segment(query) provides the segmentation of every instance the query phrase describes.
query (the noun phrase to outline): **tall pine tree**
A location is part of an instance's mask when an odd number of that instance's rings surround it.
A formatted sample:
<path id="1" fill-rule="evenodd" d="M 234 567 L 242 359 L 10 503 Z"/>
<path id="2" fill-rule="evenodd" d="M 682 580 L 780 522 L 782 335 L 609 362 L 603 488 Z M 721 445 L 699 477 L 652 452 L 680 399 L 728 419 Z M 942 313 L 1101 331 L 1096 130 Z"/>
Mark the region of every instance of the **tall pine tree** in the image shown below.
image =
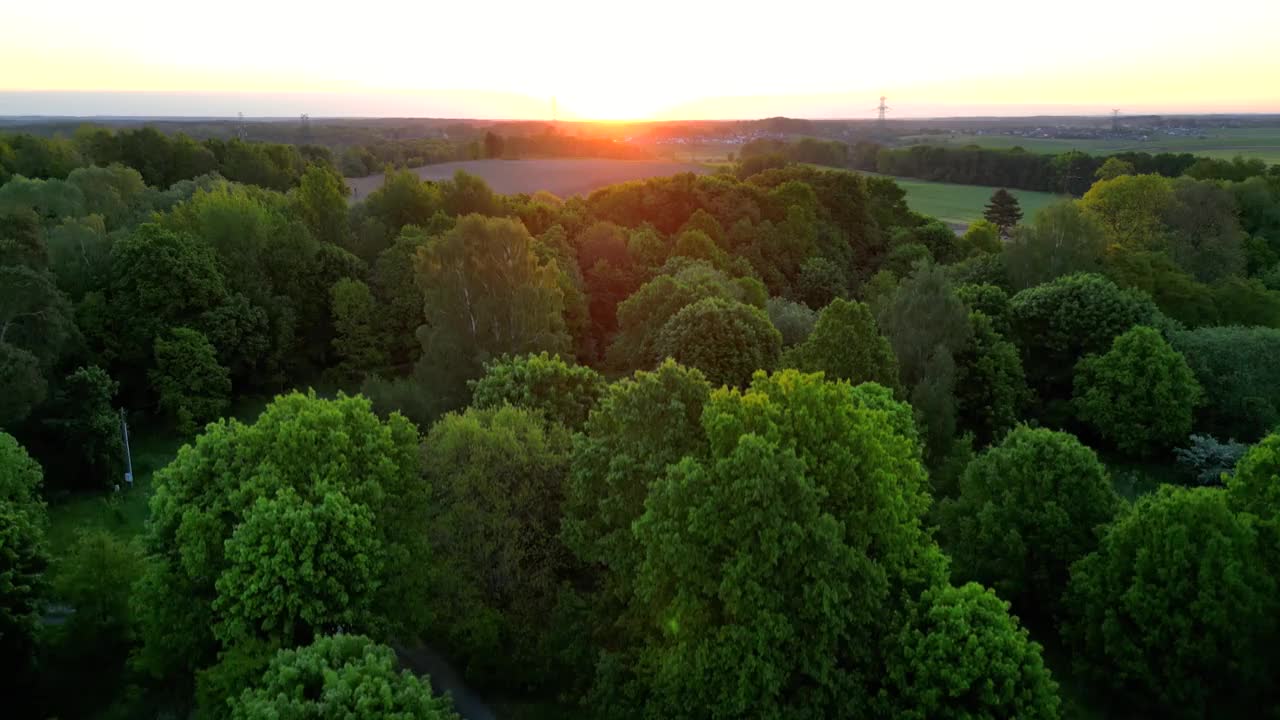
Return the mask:
<path id="1" fill-rule="evenodd" d="M 984 218 L 998 227 L 1002 236 L 1008 236 L 1012 228 L 1022 219 L 1023 215 L 1017 198 L 1002 187 L 994 193 L 985 208 Z"/>

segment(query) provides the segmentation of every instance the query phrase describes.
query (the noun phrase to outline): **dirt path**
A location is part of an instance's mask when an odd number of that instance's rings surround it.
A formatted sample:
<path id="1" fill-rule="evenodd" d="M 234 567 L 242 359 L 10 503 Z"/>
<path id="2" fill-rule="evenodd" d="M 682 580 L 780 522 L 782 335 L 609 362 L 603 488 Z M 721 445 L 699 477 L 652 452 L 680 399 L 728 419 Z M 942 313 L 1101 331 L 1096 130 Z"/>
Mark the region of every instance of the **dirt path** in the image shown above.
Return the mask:
<path id="1" fill-rule="evenodd" d="M 601 187 L 622 182 L 687 172 L 709 174 L 713 169 L 701 164 L 655 160 L 639 161 L 589 158 L 584 159 L 484 160 L 443 163 L 414 168 L 413 172 L 426 181 L 450 179 L 458 169 L 480 177 L 496 192 L 502 194 L 530 193 L 545 190 L 561 197 L 587 194 Z M 384 175 L 379 174 L 360 178 L 347 178 L 347 184 L 353 190 L 351 201 L 362 199 L 382 185 Z"/>
<path id="2" fill-rule="evenodd" d="M 443 656 L 428 646 L 407 648 L 397 644 L 392 645 L 402 665 L 419 675 L 429 675 L 433 692 L 450 692 L 456 710 L 463 720 L 496 720 L 496 715 L 482 698 L 468 687 L 463 679 Z"/>

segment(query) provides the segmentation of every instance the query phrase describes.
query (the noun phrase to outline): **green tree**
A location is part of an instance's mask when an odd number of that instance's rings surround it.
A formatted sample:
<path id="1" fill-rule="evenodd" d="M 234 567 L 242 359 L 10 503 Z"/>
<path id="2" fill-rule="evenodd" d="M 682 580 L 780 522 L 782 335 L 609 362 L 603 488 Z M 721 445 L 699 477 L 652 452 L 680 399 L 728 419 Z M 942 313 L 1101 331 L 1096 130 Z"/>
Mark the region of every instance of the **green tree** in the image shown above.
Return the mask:
<path id="1" fill-rule="evenodd" d="M 1273 521 L 1280 518 L 1280 432 L 1270 434 L 1248 450 L 1238 463 L 1226 482 L 1229 499 L 1233 508 L 1239 511 L 1247 512 L 1265 520 Z"/>
<path id="2" fill-rule="evenodd" d="M 585 565 L 602 568 L 601 591 L 607 602 L 624 603 L 630 600 L 630 591 L 640 554 L 630 526 L 643 512 L 650 488 L 664 476 L 667 466 L 687 456 L 705 455 L 706 439 L 700 419 L 711 388 L 702 372 L 667 361 L 652 372 L 641 371 L 610 385 L 575 441 L 571 472 L 566 491 L 563 534 L 566 544 Z"/>
<path id="3" fill-rule="evenodd" d="M 568 363 L 559 357 L 544 352 L 536 355 L 505 356 L 486 365 L 484 376 L 470 383 L 472 394 L 472 406 L 478 408 L 494 408 L 508 404 L 538 412 L 548 419 L 575 430 L 582 427 L 604 393 L 606 384 L 602 376 L 592 368 Z"/>
<path id="4" fill-rule="evenodd" d="M 1018 293 L 1010 301 L 1011 338 L 1020 349 L 1030 384 L 1044 402 L 1067 398 L 1070 392 L 1074 370 L 1078 361 L 1087 354 L 1106 352 L 1114 338 L 1136 325 L 1154 325 L 1162 319 L 1151 298 L 1135 291 L 1122 289 L 1103 277 L 1091 274 L 1072 274 Z"/>
<path id="5" fill-rule="evenodd" d="M 396 671 L 397 660 L 391 649 L 361 635 L 321 636 L 305 647 L 281 651 L 272 658 L 268 667 L 240 696 L 228 698 L 231 718 L 238 720 L 372 720 L 379 717 L 394 720 L 457 720 L 450 698 L 433 694 L 428 678 L 415 676 L 407 670 Z"/>
<path id="6" fill-rule="evenodd" d="M 981 312 L 974 311 L 969 313 L 969 322 L 973 329 L 973 335 L 969 342 L 955 354 L 956 373 L 955 384 L 957 423 L 962 430 L 972 433 L 979 447 L 983 447 L 997 440 L 1016 424 L 1031 398 L 1018 350 L 997 331 L 992 320 Z"/>
<path id="7" fill-rule="evenodd" d="M 804 304 L 779 297 L 773 297 L 768 300 L 766 309 L 768 313 L 770 320 L 782 335 L 784 348 L 790 348 L 803 342 L 813 330 L 817 320 L 818 313 Z"/>
<path id="8" fill-rule="evenodd" d="M 980 585 L 969 583 L 958 588 L 950 586 L 926 590 L 912 607 L 906 624 L 885 643 L 889 646 L 885 687 L 880 696 L 884 716 L 914 720 L 955 718 L 965 720 L 1009 718 L 1038 718 L 1053 720 L 1059 717 L 1058 689 L 1043 661 L 1040 645 L 1030 640 L 1028 633 L 1008 611 L 1008 604 Z"/>
<path id="9" fill-rule="evenodd" d="M 387 360 L 378 309 L 367 285 L 359 280 L 344 278 L 333 285 L 330 292 L 335 332 L 333 347 L 341 362 L 335 369 L 340 376 L 351 379 L 360 377 L 363 373 L 375 370 L 385 365 Z"/>
<path id="10" fill-rule="evenodd" d="M 1082 208 L 1099 221 L 1113 242 L 1131 249 L 1159 250 L 1165 247 L 1168 233 L 1162 218 L 1175 201 L 1170 179 L 1159 175 L 1147 174 L 1143 175 L 1125 175 L 1095 183 L 1080 201 Z"/>
<path id="11" fill-rule="evenodd" d="M 331 401 L 296 393 L 276 398 L 251 426 L 229 419 L 212 424 L 156 476 L 144 546 L 151 560 L 133 598 L 144 640 L 138 659 L 140 668 L 182 687 L 197 669 L 208 668 L 221 653 L 247 647 L 289 647 L 338 628 L 355 632 L 416 631 L 426 621 L 422 618 L 425 492 L 417 478 L 417 431 L 399 415 L 380 422 L 364 398 L 343 396 Z"/>
<path id="12" fill-rule="evenodd" d="M 1074 403 L 1079 418 L 1095 427 L 1101 435 L 1127 453 L 1145 455 L 1168 448 L 1184 439 L 1191 430 L 1194 410 L 1202 395 L 1202 389 L 1184 358 L 1166 342 L 1157 331 L 1149 327 L 1137 326 L 1115 339 L 1110 350 L 1104 355 L 1090 355 L 1081 360 L 1076 369 Z"/>
<path id="13" fill-rule="evenodd" d="M 480 177 L 458 170 L 451 180 L 440 183 L 440 189 L 442 208 L 447 214 L 459 217 L 476 214 L 494 217 L 499 217 L 505 214 L 504 199 L 495 193 Z"/>
<path id="14" fill-rule="evenodd" d="M 24 422 L 34 409 L 46 400 L 48 389 L 48 384 L 38 358 L 30 352 L 6 343 L 0 343 L 0 390 L 6 401 L 0 405 L 0 429 L 17 427 Z"/>
<path id="15" fill-rule="evenodd" d="M 437 574 L 432 584 L 433 636 L 441 639 L 465 661 L 469 678 L 514 689 L 553 679 L 555 659 L 547 646 L 548 619 L 553 616 L 561 583 L 567 576 L 569 554 L 559 539 L 564 482 L 569 470 L 571 437 L 564 427 L 523 408 L 504 406 L 494 409 L 468 409 L 462 414 L 448 414 L 433 426 L 423 444 L 423 471 L 428 491 L 436 500 L 426 524 Z"/>
<path id="16" fill-rule="evenodd" d="M 964 470 L 957 499 L 945 501 L 941 508 L 943 540 L 954 562 L 953 573 L 957 579 L 982 583 L 1012 601 L 1022 616 L 1052 619 L 1068 582 L 1070 565 L 1096 548 L 1098 531 L 1113 519 L 1122 506 L 1106 470 L 1093 452 L 1068 433 L 1022 426 L 1009 433 L 1001 443 L 978 456 Z"/>
<path id="17" fill-rule="evenodd" d="M 655 361 L 672 358 L 679 363 L 701 370 L 713 385 L 745 386 L 756 370 L 772 370 L 777 364 L 781 350 L 781 335 L 759 308 L 742 303 L 713 297 L 704 299 L 683 308 L 664 324 L 654 343 Z"/>
<path id="18" fill-rule="evenodd" d="M 1113 156 L 1106 159 L 1095 173 L 1096 180 L 1111 180 L 1121 176 L 1137 174 L 1134 164 L 1128 161 Z"/>
<path id="19" fill-rule="evenodd" d="M 122 695 L 121 687 L 128 683 L 128 659 L 135 646 L 134 618 L 130 608 L 131 586 L 141 577 L 145 561 L 137 541 L 126 542 L 107 530 L 95 529 L 80 531 L 71 550 L 59 558 L 53 588 L 57 601 L 75 609 L 62 625 L 48 629 L 44 656 L 43 693 L 48 703 L 45 711 L 62 716 L 84 716 L 100 711 Z"/>
<path id="20" fill-rule="evenodd" d="M 45 571 L 50 562 L 43 543 L 47 521 L 45 505 L 40 497 L 43 470 L 11 435 L 0 432 L 0 672 L 0 683 L 13 707 L 21 707 L 29 692 L 26 688 L 33 666 L 39 622 L 46 593 Z"/>
<path id="21" fill-rule="evenodd" d="M 881 335 L 869 308 L 864 303 L 837 299 L 820 312 L 813 331 L 804 342 L 786 352 L 780 364 L 806 373 L 823 372 L 830 380 L 846 380 L 852 383 L 875 382 L 889 388 L 900 388 L 897 361 L 887 340 Z"/>
<path id="22" fill-rule="evenodd" d="M 84 328 L 102 349 L 108 368 L 121 383 L 126 399 L 137 399 L 142 392 L 147 370 L 153 366 L 153 349 L 157 339 L 173 327 L 199 327 L 200 315 L 224 302 L 229 294 L 213 248 L 188 234 L 172 232 L 154 224 L 143 224 L 128 236 L 117 239 L 111 247 L 110 259 L 111 277 L 105 296 L 104 322 L 100 326 Z"/>
<path id="23" fill-rule="evenodd" d="M 834 299 L 848 295 L 848 284 L 844 273 L 836 263 L 825 257 L 816 256 L 808 259 L 802 263 L 793 294 L 796 299 L 815 309 L 826 307 Z"/>
<path id="24" fill-rule="evenodd" d="M 159 408 L 175 422 L 178 432 L 184 435 L 193 434 L 200 426 L 221 416 L 229 406 L 231 383 L 226 368 L 218 364 L 215 349 L 200 332 L 179 326 L 170 331 L 167 336 L 157 337 L 154 345 L 155 365 L 149 376 L 158 399 Z"/>
<path id="25" fill-rule="evenodd" d="M 877 321 L 888 339 L 899 364 L 900 376 L 924 433 L 930 462 L 935 464 L 950 451 L 956 423 L 955 388 L 955 354 L 970 342 L 973 332 L 965 305 L 956 295 L 946 271 L 941 266 L 927 265 L 919 268 L 898 286 L 892 297 L 878 308 Z"/>
<path id="26" fill-rule="evenodd" d="M 985 253 L 996 253 L 1001 251 L 1003 246 L 1000 229 L 995 224 L 988 220 L 982 219 L 971 223 L 964 234 L 956 242 L 960 257 L 969 257 Z"/>
<path id="27" fill-rule="evenodd" d="M 419 364 L 443 376 L 435 389 L 447 408 L 464 403 L 465 381 L 481 376 L 484 362 L 505 354 L 519 354 L 544 351 L 568 352 L 570 341 L 563 318 L 564 299 L 558 284 L 559 271 L 554 261 L 540 262 L 535 252 L 535 241 L 517 220 L 470 215 L 460 218 L 452 230 L 430 240 L 418 251 L 415 264 L 419 286 L 425 297 L 426 326 L 419 336 L 425 354 Z"/>
<path id="28" fill-rule="evenodd" d="M 118 483 L 123 469 L 123 450 L 120 432 L 120 419 L 113 404 L 119 386 L 105 370 L 93 365 L 77 368 L 58 384 L 48 410 L 49 416 L 42 421 L 63 449 L 55 464 L 62 476 L 76 479 L 76 484 L 93 488 L 103 488 Z"/>
<path id="29" fill-rule="evenodd" d="M 1200 409 L 1195 427 L 1206 429 L 1219 437 L 1232 438 L 1245 442 L 1255 441 L 1280 424 L 1280 367 L 1273 359 L 1280 356 L 1280 329 L 1235 327 L 1207 327 L 1194 330 L 1173 333 L 1170 338 L 1173 346 L 1184 357 L 1204 391 L 1205 403 Z"/>
<path id="30" fill-rule="evenodd" d="M 1017 198 L 1002 187 L 994 192 L 985 208 L 983 215 L 984 219 L 996 226 L 1003 236 L 1007 236 L 1016 225 L 1021 221 L 1023 214 Z"/>
<path id="31" fill-rule="evenodd" d="M 752 297 L 759 288 L 758 282 L 733 279 L 703 261 L 692 261 L 679 267 L 671 274 L 661 274 L 643 285 L 633 294 L 617 306 L 618 333 L 608 352 L 610 363 L 621 368 L 646 368 L 657 355 L 654 344 L 667 322 L 685 307 L 707 298 L 719 298 L 754 304 Z M 758 306 L 763 307 L 765 302 L 763 298 Z"/>
<path id="32" fill-rule="evenodd" d="M 898 433 L 905 407 L 883 407 L 881 396 L 791 370 L 770 377 L 758 373 L 749 391 L 717 390 L 702 417 L 711 445 L 708 459 L 687 458 L 669 469 L 665 480 L 654 488 L 634 529 L 644 555 L 637 582 L 637 600 L 653 629 L 640 653 L 638 672 L 647 689 L 646 712 L 664 716 L 718 717 L 856 714 L 858 699 L 880 678 L 879 636 L 896 614 L 895 598 L 938 581 L 946 563 L 920 522 L 929 502 L 914 436 Z"/>
<path id="33" fill-rule="evenodd" d="M 1010 331 L 1009 322 L 1009 306 L 1010 296 L 1004 289 L 996 285 L 981 283 L 968 283 L 955 286 L 956 296 L 969 308 L 970 312 L 980 312 L 987 317 L 997 332 L 1004 336 L 1008 336 Z"/>
<path id="34" fill-rule="evenodd" d="M 1252 716 L 1274 689 L 1274 649 L 1278 611 L 1276 580 L 1268 571 L 1267 555 L 1270 551 L 1260 540 L 1254 517 L 1232 512 L 1225 492 L 1216 488 L 1183 489 L 1166 486 L 1141 498 L 1102 535 L 1098 550 L 1074 564 L 1064 603 L 1070 614 L 1062 632 L 1078 656 L 1077 669 L 1117 691 L 1136 695 L 1136 704 L 1146 712 L 1157 710 L 1167 716 L 1204 717 L 1206 713 Z"/>
<path id="35" fill-rule="evenodd" d="M 310 164 L 302 175 L 298 187 L 290 193 L 294 211 L 317 240 L 344 247 L 349 243 L 348 209 L 347 196 L 349 192 L 343 179 L 330 167 L 319 164 Z"/>
<path id="36" fill-rule="evenodd" d="M 1041 209 L 1030 223 L 1021 226 L 1013 233 L 1002 252 L 1009 282 L 1014 289 L 1020 290 L 1048 282 L 1063 276 L 1080 272 L 1097 272 L 1101 270 L 1108 243 L 1105 228 L 1094 216 L 1082 210 L 1080 202 L 1064 201 Z"/>

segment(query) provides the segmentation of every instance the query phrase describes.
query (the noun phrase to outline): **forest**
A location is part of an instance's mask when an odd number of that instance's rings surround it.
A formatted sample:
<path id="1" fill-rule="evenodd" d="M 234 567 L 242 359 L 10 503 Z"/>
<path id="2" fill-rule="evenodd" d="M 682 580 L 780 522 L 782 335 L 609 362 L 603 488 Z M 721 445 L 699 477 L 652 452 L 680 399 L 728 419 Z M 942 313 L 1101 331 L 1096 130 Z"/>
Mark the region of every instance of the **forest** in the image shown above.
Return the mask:
<path id="1" fill-rule="evenodd" d="M 610 186 L 586 196 L 500 195 L 466 173 L 436 184 L 401 170 L 353 204 L 332 154 L 319 148 L 94 128 L 65 139 L 0 136 L 0 683 L 13 718 L 457 718 L 454 699 L 407 662 L 420 647 L 440 653 L 506 718 L 877 718 L 1272 717 L 1280 704 L 1280 174 L 1195 170 L 1201 161 L 1114 156 L 1095 163 L 1081 192 L 1023 221 L 1015 199 L 997 191 L 986 216 L 962 233 L 910 209 L 891 178 L 811 167 L 839 149 L 814 141 L 791 159 L 768 147 L 715 175 L 686 174 Z M 88 527 L 55 553 L 48 527 L 67 498 L 149 493 L 147 519 L 136 538 Z M 121 419 L 138 435 L 162 430 L 182 437 L 177 455 L 137 488 L 127 484 Z M 876 150 L 875 159 L 942 175 L 988 151 Z M 1059 160 L 1008 171 L 1032 184 Z M 234 410 L 255 397 L 266 407 L 243 419 Z"/>

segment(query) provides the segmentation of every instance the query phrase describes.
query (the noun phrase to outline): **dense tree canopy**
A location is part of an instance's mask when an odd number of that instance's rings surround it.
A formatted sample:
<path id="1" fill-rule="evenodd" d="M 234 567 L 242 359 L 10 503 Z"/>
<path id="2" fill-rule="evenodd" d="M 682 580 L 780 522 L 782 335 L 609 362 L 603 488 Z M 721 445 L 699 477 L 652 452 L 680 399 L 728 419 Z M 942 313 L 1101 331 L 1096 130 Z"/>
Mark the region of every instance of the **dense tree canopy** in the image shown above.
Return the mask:
<path id="1" fill-rule="evenodd" d="M 214 662 L 217 651 L 253 641 L 288 646 L 339 628 L 379 633 L 415 622 L 401 603 L 420 593 L 421 522 L 425 497 L 416 480 L 416 431 L 400 416 L 379 422 L 364 399 L 341 396 L 331 401 L 294 393 L 275 400 L 251 426 L 233 420 L 214 423 L 156 477 L 146 544 L 152 558 L 137 594 L 144 645 L 139 662 L 155 675 L 177 678 Z"/>
<path id="2" fill-rule="evenodd" d="M 852 383 L 875 382 L 889 388 L 900 387 L 897 362 L 889 343 L 880 333 L 869 308 L 864 303 L 836 299 L 820 313 L 812 332 L 804 342 L 785 352 L 781 366 L 794 368 L 807 373 L 822 372 L 831 380 L 846 380 Z"/>
<path id="3" fill-rule="evenodd" d="M 973 459 L 961 477 L 959 497 L 942 505 L 942 534 L 954 564 L 953 573 L 961 580 L 974 580 L 995 589 L 1004 598 L 1010 599 L 1023 616 L 1047 617 L 1056 612 L 1071 564 L 1096 548 L 1096 533 L 1112 520 L 1121 505 L 1107 472 L 1095 454 L 1069 434 L 1023 426 L 1012 431 L 1001 443 Z"/>
<path id="4" fill-rule="evenodd" d="M 567 363 L 561 358 L 544 352 L 537 355 L 507 356 L 486 365 L 485 376 L 470 383 L 472 394 L 472 406 L 478 408 L 491 408 L 509 404 L 542 413 L 546 418 L 572 429 L 581 428 L 605 391 L 606 383 L 600 374 L 592 368 Z"/>
<path id="5" fill-rule="evenodd" d="M 1081 360 L 1076 369 L 1074 402 L 1079 419 L 1091 424 L 1104 437 L 1125 452 L 1141 455 L 1167 448 L 1184 438 L 1191 430 L 1193 409 L 1200 403 L 1202 390 L 1183 357 L 1151 327 L 1137 326 L 1115 339 L 1110 350 L 1104 355 L 1090 355 Z"/>
<path id="6" fill-rule="evenodd" d="M 1102 535 L 1099 549 L 1073 565 L 1065 604 L 1070 617 L 1063 634 L 1080 654 L 1079 667 L 1115 689 L 1131 691 L 1164 714 L 1199 718 L 1209 711 L 1246 715 L 1258 710 L 1257 701 L 1273 697 L 1277 608 L 1276 579 L 1267 572 L 1266 549 L 1252 516 L 1231 512 L 1226 493 L 1217 488 L 1178 489 L 1167 486 L 1139 500 Z"/>
<path id="7" fill-rule="evenodd" d="M 318 638 L 306 647 L 279 651 L 259 678 L 255 678 L 243 694 L 230 699 L 231 717 L 237 720 L 263 720 L 268 717 L 283 720 L 373 720 L 378 717 L 393 720 L 457 720 L 451 702 L 447 697 L 435 695 L 427 679 L 416 677 L 406 670 L 396 671 L 397 660 L 391 650 L 363 636 L 338 634 Z"/>
<path id="8" fill-rule="evenodd" d="M 11 436 L 0 431 L 0 652 L 0 685 L 17 708 L 29 692 L 24 686 L 30 679 L 38 626 L 46 589 L 43 573 L 49 562 L 44 537 L 47 522 L 45 505 L 39 495 L 43 478 L 41 468 Z"/>
<path id="9" fill-rule="evenodd" d="M 1009 718 L 1037 718 L 1052 719 L 1060 717 L 1057 687 L 1041 657 L 1041 648 L 1007 611 L 1009 605 L 978 584 L 970 583 L 960 587 L 944 587 L 925 591 L 911 610 L 910 618 L 896 636 L 890 638 L 886 688 L 881 694 L 885 713 L 893 717 L 923 719 L 942 718 L 986 719 Z"/>

